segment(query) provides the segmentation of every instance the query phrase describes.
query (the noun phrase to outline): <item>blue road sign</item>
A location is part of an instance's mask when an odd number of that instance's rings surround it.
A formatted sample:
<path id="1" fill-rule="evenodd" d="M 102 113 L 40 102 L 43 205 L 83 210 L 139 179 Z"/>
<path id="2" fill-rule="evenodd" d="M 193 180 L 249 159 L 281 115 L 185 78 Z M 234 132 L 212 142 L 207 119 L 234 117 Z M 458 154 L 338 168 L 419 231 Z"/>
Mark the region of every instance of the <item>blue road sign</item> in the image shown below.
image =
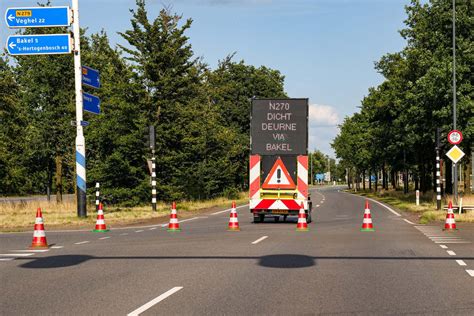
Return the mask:
<path id="1" fill-rule="evenodd" d="M 71 15 L 69 7 L 63 6 L 65 7 L 36 7 L 14 8 L 9 8 L 6 10 L 5 17 L 6 23 L 9 28 L 45 27 L 65 27 L 71 25 Z"/>
<path id="2" fill-rule="evenodd" d="M 100 75 L 99 71 L 86 66 L 82 66 L 82 83 L 93 88 L 100 88 Z"/>
<path id="3" fill-rule="evenodd" d="M 90 123 L 87 121 L 82 121 L 81 120 L 80 125 L 86 127 L 84 126 L 89 126 Z"/>
<path id="4" fill-rule="evenodd" d="M 83 100 L 84 110 L 94 114 L 100 114 L 100 99 L 96 96 L 87 93 L 83 93 Z"/>
<path id="5" fill-rule="evenodd" d="M 71 52 L 71 39 L 69 34 L 50 34 L 46 35 L 14 35 L 8 37 L 6 45 L 9 54 L 14 55 L 29 55 L 52 54 L 67 54 Z"/>

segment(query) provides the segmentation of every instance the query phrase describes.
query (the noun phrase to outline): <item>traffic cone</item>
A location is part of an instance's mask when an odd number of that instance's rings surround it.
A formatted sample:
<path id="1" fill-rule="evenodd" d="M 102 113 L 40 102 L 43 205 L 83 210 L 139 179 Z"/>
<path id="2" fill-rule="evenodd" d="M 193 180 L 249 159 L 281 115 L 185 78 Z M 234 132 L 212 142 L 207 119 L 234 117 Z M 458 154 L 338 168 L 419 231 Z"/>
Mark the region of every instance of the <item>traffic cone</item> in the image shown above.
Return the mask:
<path id="1" fill-rule="evenodd" d="M 41 208 L 38 208 L 37 210 L 35 223 L 34 227 L 34 231 L 32 243 L 30 248 L 48 248 L 47 240 L 45 235 L 44 224 L 42 216 Z"/>
<path id="2" fill-rule="evenodd" d="M 447 214 L 446 215 L 445 226 L 443 230 L 448 231 L 457 230 L 452 206 L 452 202 L 450 201 L 449 201 Z"/>
<path id="3" fill-rule="evenodd" d="M 102 203 L 99 203 L 98 207 L 96 225 L 94 230 L 92 231 L 95 232 L 107 232 L 109 231 L 106 227 L 104 215 L 103 211 L 103 207 Z"/>
<path id="4" fill-rule="evenodd" d="M 238 216 L 236 210 L 236 205 L 235 201 L 233 201 L 228 225 L 228 231 L 240 231 L 239 223 L 238 220 Z"/>
<path id="5" fill-rule="evenodd" d="M 365 208 L 363 221 L 362 228 L 359 230 L 367 232 L 370 231 L 375 231 L 372 222 L 370 209 L 368 201 L 366 200 L 365 204 Z"/>
<path id="6" fill-rule="evenodd" d="M 298 220 L 297 224 L 296 231 L 304 232 L 305 231 L 309 231 L 309 230 L 306 219 L 306 214 L 304 209 L 304 205 L 302 202 L 301 205 L 300 210 L 298 216 Z"/>
<path id="7" fill-rule="evenodd" d="M 172 208 L 170 216 L 170 220 L 167 231 L 170 232 L 180 232 L 181 230 L 179 224 L 178 218 L 177 217 L 176 204 L 174 201 L 172 204 Z"/>

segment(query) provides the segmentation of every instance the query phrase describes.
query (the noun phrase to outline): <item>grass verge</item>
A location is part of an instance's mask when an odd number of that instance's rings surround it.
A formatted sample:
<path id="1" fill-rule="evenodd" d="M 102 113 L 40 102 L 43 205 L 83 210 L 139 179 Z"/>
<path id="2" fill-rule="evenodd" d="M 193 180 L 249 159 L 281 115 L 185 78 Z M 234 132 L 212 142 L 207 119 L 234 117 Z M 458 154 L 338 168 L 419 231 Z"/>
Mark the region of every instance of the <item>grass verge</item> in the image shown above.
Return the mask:
<path id="1" fill-rule="evenodd" d="M 387 204 L 407 213 L 412 219 L 417 219 L 420 224 L 425 224 L 436 221 L 444 221 L 446 217 L 446 210 L 436 210 L 436 197 L 434 193 L 430 192 L 424 194 L 420 193 L 420 204 L 416 206 L 416 197 L 414 192 L 410 192 L 409 194 L 405 194 L 401 191 L 391 190 L 386 190 L 378 191 L 377 193 L 369 191 L 361 191 L 355 192 L 351 190 L 346 192 L 354 193 L 362 196 L 366 196 Z M 455 209 L 455 220 L 458 222 L 474 222 L 474 211 L 467 211 L 460 214 Z M 463 197 L 463 205 L 474 205 L 474 195 L 468 195 Z M 442 202 L 442 207 L 447 206 L 447 201 L 452 200 L 452 196 L 447 196 Z"/>
<path id="2" fill-rule="evenodd" d="M 7 232 L 32 230 L 35 222 L 36 208 L 41 207 L 46 229 L 62 229 L 93 228 L 95 224 L 96 218 L 95 205 L 88 205 L 88 216 L 84 218 L 78 218 L 77 215 L 76 203 L 72 201 L 61 203 L 42 201 L 33 201 L 29 202 L 0 203 L 0 231 Z M 170 212 L 170 205 L 166 203 L 160 202 L 157 205 L 157 212 L 152 212 L 151 205 L 128 208 L 122 207 L 104 206 L 105 221 L 108 226 L 122 226 L 147 222 L 155 222 L 168 216 Z M 182 201 L 177 203 L 178 214 L 181 219 L 201 211 L 217 207 L 230 207 L 232 202 L 228 199 L 223 197 L 202 201 Z M 244 204 L 248 202 L 248 193 L 241 192 L 237 200 L 237 204 Z"/>

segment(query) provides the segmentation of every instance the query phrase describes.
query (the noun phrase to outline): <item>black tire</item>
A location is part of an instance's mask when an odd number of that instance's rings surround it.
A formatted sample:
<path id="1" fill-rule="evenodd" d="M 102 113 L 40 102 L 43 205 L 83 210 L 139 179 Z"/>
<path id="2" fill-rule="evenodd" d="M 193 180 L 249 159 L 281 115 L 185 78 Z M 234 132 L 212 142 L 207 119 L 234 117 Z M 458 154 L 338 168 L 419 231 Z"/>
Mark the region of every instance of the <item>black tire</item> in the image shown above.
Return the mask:
<path id="1" fill-rule="evenodd" d="M 283 221 L 286 222 L 287 219 L 287 215 L 284 215 L 283 217 Z"/>
<path id="2" fill-rule="evenodd" d="M 312 221 L 312 211 L 309 211 L 307 214 L 307 223 L 311 223 Z"/>
<path id="3" fill-rule="evenodd" d="M 280 218 L 279 216 L 276 216 L 274 217 L 275 223 L 279 222 Z"/>
<path id="4" fill-rule="evenodd" d="M 259 217 L 260 222 L 263 223 L 265 219 L 265 214 L 260 214 Z"/>
<path id="5" fill-rule="evenodd" d="M 251 223 L 259 223 L 260 221 L 260 217 L 256 216 L 253 217 L 253 222 Z"/>

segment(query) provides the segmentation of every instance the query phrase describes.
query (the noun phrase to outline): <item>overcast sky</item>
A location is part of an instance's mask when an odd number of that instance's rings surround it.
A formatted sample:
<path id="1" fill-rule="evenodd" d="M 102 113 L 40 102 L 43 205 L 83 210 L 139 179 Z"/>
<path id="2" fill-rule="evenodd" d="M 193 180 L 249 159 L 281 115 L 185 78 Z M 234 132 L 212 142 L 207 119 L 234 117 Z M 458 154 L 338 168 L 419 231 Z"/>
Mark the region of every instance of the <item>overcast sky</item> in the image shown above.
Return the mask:
<path id="1" fill-rule="evenodd" d="M 281 71 L 286 76 L 285 87 L 289 97 L 310 98 L 310 150 L 318 149 L 334 157 L 330 143 L 338 132 L 336 125 L 346 116 L 356 112 L 361 100 L 367 93 L 369 87 L 379 84 L 383 79 L 373 69 L 374 63 L 385 53 L 398 51 L 405 45 L 398 32 L 402 27 L 405 16 L 404 7 L 410 0 L 162 0 L 148 0 L 150 18 L 154 18 L 163 5 L 171 5 L 174 11 L 194 20 L 188 34 L 196 56 L 201 56 L 213 68 L 219 60 L 236 51 L 236 60 L 242 59 L 255 66 L 264 65 Z M 89 34 L 104 29 L 109 35 L 112 43 L 126 43 L 115 33 L 130 28 L 130 9 L 135 6 L 135 0 L 80 0 L 81 27 L 88 27 Z M 2 15 L 7 7 L 35 6 L 38 0 L 0 0 L 0 8 Z M 13 33 L 5 27 L 5 21 L 0 29 L 2 49 L 5 44 L 6 36 Z M 52 5 L 70 5 L 71 1 L 63 0 L 52 0 Z"/>

